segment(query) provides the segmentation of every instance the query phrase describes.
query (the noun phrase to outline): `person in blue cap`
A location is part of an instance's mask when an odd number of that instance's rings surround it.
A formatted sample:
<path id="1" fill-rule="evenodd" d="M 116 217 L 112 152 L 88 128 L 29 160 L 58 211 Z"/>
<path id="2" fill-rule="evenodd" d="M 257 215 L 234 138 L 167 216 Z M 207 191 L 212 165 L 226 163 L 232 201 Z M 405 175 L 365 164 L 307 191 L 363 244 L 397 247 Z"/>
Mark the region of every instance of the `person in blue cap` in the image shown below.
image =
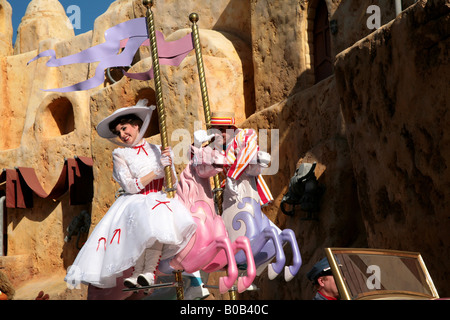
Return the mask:
<path id="1" fill-rule="evenodd" d="M 316 263 L 313 267 L 307 274 L 307 278 L 315 284 L 316 293 L 313 300 L 339 300 L 339 293 L 329 264 L 327 258 L 323 258 L 323 259 Z"/>

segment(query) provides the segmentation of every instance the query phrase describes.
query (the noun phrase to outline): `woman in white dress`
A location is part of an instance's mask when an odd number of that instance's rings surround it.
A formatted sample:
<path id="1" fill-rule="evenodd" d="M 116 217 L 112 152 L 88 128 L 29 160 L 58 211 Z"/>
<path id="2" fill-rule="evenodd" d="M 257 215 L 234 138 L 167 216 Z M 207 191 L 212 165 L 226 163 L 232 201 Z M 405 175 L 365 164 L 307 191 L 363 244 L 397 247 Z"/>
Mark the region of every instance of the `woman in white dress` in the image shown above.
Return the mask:
<path id="1" fill-rule="evenodd" d="M 160 260 L 170 258 L 185 247 L 196 229 L 196 225 L 189 212 L 176 198 L 168 198 L 162 190 L 164 183 L 164 167 L 170 165 L 174 178 L 176 176 L 172 162 L 172 153 L 169 147 L 161 151 L 161 147 L 148 143 L 143 136 L 150 122 L 152 111 L 156 108 L 146 106 L 148 100 L 140 100 L 136 106 L 119 109 L 98 124 L 97 131 L 100 136 L 124 147 L 113 150 L 113 176 L 125 192 L 113 204 L 95 228 L 75 259 L 66 276 L 65 281 L 74 286 L 80 283 L 90 284 L 100 288 L 111 288 L 116 286 L 116 280 L 126 270 L 134 266 L 134 273 L 123 282 L 126 287 L 146 286 L 154 284 L 155 273 Z"/>

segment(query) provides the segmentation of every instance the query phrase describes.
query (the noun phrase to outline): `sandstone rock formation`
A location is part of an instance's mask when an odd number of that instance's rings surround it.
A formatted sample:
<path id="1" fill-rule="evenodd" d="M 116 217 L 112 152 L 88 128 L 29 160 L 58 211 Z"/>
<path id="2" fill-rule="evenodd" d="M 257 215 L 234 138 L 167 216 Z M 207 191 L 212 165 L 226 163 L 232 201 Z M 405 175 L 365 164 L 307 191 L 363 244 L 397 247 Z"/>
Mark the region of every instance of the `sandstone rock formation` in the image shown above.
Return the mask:
<path id="1" fill-rule="evenodd" d="M 422 1 L 404 11 L 399 17 L 336 55 L 335 75 L 307 90 L 297 92 L 284 101 L 256 113 L 244 124 L 262 128 L 293 128 L 284 133 L 287 146 L 296 145 L 298 150 L 280 151 L 280 158 L 288 160 L 281 167 L 278 175 L 269 179 L 273 188 L 277 181 L 287 181 L 296 159 L 300 162 L 318 162 L 317 176 L 327 188 L 319 223 L 286 219 L 285 224 L 297 231 L 306 267 L 300 288 L 309 288 L 304 276 L 314 262 L 320 260 L 320 253 L 313 248 L 332 246 L 355 246 L 406 250 L 421 252 L 441 295 L 448 296 L 448 288 L 445 284 L 448 272 L 441 267 L 449 263 L 447 256 L 450 238 L 445 234 L 450 222 L 448 212 L 448 149 L 447 114 L 449 95 L 446 89 L 449 74 L 448 37 L 449 1 Z M 306 293 L 293 284 L 274 281 L 278 287 L 276 298 L 282 299 L 305 298 Z M 260 278 L 260 286 L 272 292 L 274 284 Z M 271 299 L 274 294 L 264 296 Z"/>
<path id="2" fill-rule="evenodd" d="M 447 234 L 450 224 L 449 206 L 450 198 L 449 190 L 450 170 L 448 166 L 450 157 L 448 128 L 450 124 L 448 83 L 450 83 L 449 62 L 449 33 L 450 3 L 446 1 L 429 1 L 419 3 L 405 11 L 394 21 L 339 54 L 336 63 L 336 81 L 347 130 L 347 134 L 362 216 L 368 237 L 368 245 L 420 251 L 432 273 L 435 283 L 444 295 L 448 292 L 444 284 L 450 273 L 443 266 L 448 264 L 450 238 Z"/>
<path id="3" fill-rule="evenodd" d="M 66 40 L 73 38 L 75 36 L 73 27 L 67 16 L 63 7 L 58 1 L 50 0 L 43 0 L 37 1 L 35 0 L 30 2 L 17 32 L 16 42 L 14 48 L 14 53 L 17 54 L 28 52 L 37 49 L 40 42 L 47 39 Z"/>
<path id="4" fill-rule="evenodd" d="M 379 1 L 381 28 L 375 31 L 366 27 L 368 0 L 337 1 L 325 0 L 329 20 L 335 26 L 330 36 L 330 52 L 336 73 L 319 82 L 314 75 L 314 22 L 318 0 L 287 1 L 267 0 L 248 1 L 234 0 L 210 1 L 156 1 L 153 9 L 157 27 L 169 41 L 179 39 L 190 31 L 189 13 L 199 13 L 200 36 L 211 108 L 235 111 L 240 126 L 268 130 L 269 148 L 278 170 L 265 178 L 276 200 L 263 210 L 280 228 L 292 228 L 296 234 L 304 263 L 297 277 L 287 284 L 281 277 L 270 281 L 264 273 L 255 283 L 261 290 L 240 294 L 241 299 L 311 299 L 312 288 L 305 275 L 316 261 L 323 257 L 325 247 L 371 247 L 421 251 L 441 296 L 450 296 L 450 289 L 446 281 L 449 267 L 448 206 L 449 121 L 447 112 L 449 97 L 446 87 L 449 79 L 448 38 L 449 0 L 403 1 L 405 10 L 396 18 L 392 1 Z M 7 253 L 0 261 L 16 288 L 16 298 L 32 298 L 29 292 L 41 284 L 53 290 L 50 298 L 86 299 L 86 290 L 68 290 L 62 284 L 62 278 L 78 252 L 74 242 L 63 241 L 69 222 L 83 210 L 91 212 L 91 231 L 113 203 L 118 186 L 112 179 L 111 152 L 115 146 L 96 135 L 95 128 L 98 122 L 117 108 L 133 105 L 143 97 L 155 104 L 154 83 L 127 79 L 117 70 L 98 87 L 87 91 L 65 93 L 47 92 L 40 90 L 70 85 L 93 77 L 96 63 L 50 68 L 45 66 L 46 58 L 27 64 L 37 53 L 54 48 L 58 57 L 66 56 L 103 42 L 105 30 L 120 23 L 146 14 L 141 0 L 117 0 L 96 20 L 93 31 L 74 36 L 59 0 L 32 0 L 20 25 L 14 51 L 12 46 L 11 7 L 6 0 L 0 1 L 0 113 L 4 120 L 0 126 L 0 167 L 11 169 L 17 166 L 34 168 L 45 191 L 49 192 L 57 180 L 65 159 L 77 156 L 93 157 L 94 195 L 92 203 L 87 205 L 70 205 L 68 194 L 55 201 L 34 196 L 34 207 L 30 209 L 6 208 Z M 195 55 L 192 51 L 178 67 L 161 65 L 162 81 L 169 137 L 173 146 L 180 141 L 179 128 L 192 134 L 197 122 L 204 120 Z M 278 207 L 297 165 L 317 161 L 316 176 L 326 190 L 316 220 L 302 220 L 307 214 L 298 209 L 293 217 L 284 215 Z M 135 57 L 129 72 L 145 72 L 152 64 L 148 48 L 141 48 Z M 159 143 L 159 128 L 155 115 L 146 136 L 151 142 Z M 279 136 L 279 143 L 272 144 L 271 138 Z M 181 171 L 184 165 L 178 162 L 176 170 Z M 0 197 L 6 193 L 0 185 Z"/>
<path id="5" fill-rule="evenodd" d="M 11 18 L 12 14 L 12 9 L 9 3 L 3 0 L 0 4 L 0 55 L 3 56 L 12 55 L 12 37 L 13 31 Z"/>

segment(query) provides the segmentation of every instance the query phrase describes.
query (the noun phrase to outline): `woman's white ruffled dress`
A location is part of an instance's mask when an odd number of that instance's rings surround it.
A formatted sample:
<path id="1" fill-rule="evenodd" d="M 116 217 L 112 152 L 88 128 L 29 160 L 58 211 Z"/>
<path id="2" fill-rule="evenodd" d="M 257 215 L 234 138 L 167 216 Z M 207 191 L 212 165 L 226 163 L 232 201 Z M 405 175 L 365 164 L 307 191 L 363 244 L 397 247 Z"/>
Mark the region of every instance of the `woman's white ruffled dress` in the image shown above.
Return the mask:
<path id="1" fill-rule="evenodd" d="M 160 147 L 144 141 L 144 144 L 133 148 L 118 148 L 113 151 L 113 177 L 119 183 L 126 193 L 118 198 L 92 232 L 77 256 L 73 264 L 68 270 L 65 280 L 69 285 L 75 287 L 80 283 L 88 283 L 101 288 L 110 288 L 116 286 L 116 278 L 120 277 L 124 271 L 135 265 L 136 261 L 141 255 L 145 248 L 149 248 L 157 241 L 164 244 L 161 259 L 170 258 L 186 246 L 196 229 L 196 225 L 189 212 L 177 198 L 167 198 L 165 193 L 160 191 L 164 180 L 164 172 L 160 160 L 161 154 Z M 159 176 L 146 187 L 140 185 L 139 178 L 151 171 L 156 172 Z"/>

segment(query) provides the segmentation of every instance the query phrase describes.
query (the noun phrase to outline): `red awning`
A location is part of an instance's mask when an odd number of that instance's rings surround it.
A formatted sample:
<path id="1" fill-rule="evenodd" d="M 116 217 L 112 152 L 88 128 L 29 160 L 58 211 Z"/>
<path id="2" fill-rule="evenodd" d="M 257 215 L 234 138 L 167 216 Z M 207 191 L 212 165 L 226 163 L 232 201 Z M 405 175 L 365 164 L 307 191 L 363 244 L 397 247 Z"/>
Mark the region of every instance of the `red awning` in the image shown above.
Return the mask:
<path id="1" fill-rule="evenodd" d="M 85 204 L 91 202 L 93 197 L 93 182 L 92 159 L 87 157 L 75 157 L 74 159 L 70 158 L 65 161 L 62 171 L 57 182 L 49 194 L 46 193 L 39 181 L 33 168 L 23 167 L 18 167 L 15 169 L 4 169 L 0 177 L 0 183 L 6 181 L 6 208 L 29 208 L 33 207 L 33 193 L 41 198 L 57 200 L 68 191 L 70 195 L 70 204 L 73 205 Z"/>

